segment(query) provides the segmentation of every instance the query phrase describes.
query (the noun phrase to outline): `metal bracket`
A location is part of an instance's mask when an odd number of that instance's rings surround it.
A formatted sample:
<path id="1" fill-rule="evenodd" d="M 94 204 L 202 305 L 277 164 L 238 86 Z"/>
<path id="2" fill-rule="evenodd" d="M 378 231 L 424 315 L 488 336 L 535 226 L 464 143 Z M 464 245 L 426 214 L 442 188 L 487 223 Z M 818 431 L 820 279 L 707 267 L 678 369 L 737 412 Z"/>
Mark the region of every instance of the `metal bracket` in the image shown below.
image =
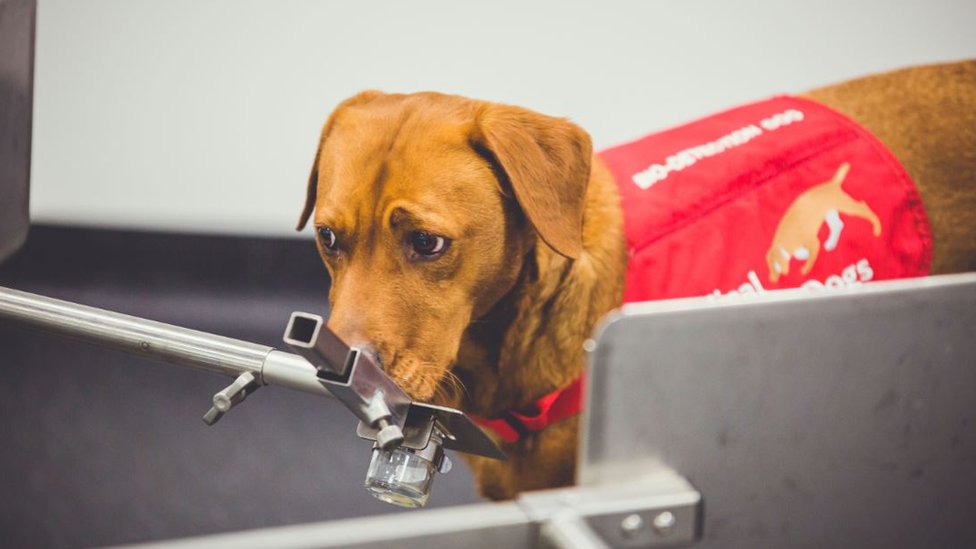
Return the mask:
<path id="1" fill-rule="evenodd" d="M 485 503 L 274 528 L 259 532 L 247 531 L 178 540 L 179 549 L 212 549 L 216 547 L 240 549 L 305 549 L 312 547 L 327 549 L 376 549 L 394 547 L 443 548 L 448 547 L 525 549 L 546 547 L 564 549 L 595 548 L 678 547 L 692 545 L 701 538 L 702 499 L 698 491 L 679 475 L 657 463 L 622 482 L 525 493 L 513 501 Z M 158 549 L 158 544 L 150 544 L 139 548 Z"/>
<path id="2" fill-rule="evenodd" d="M 701 534 L 701 495 L 686 479 L 668 469 L 662 469 L 649 476 L 624 483 L 594 486 L 584 486 L 527 493 L 519 497 L 518 504 L 532 521 L 540 525 L 540 541 L 543 546 L 562 548 L 628 548 L 666 546 L 688 544 L 698 539 Z"/>
<path id="3" fill-rule="evenodd" d="M 506 460 L 506 456 L 495 444 L 469 417 L 459 410 L 420 402 L 412 402 L 409 407 L 404 425 L 402 445 L 408 448 L 419 450 L 427 446 L 435 427 L 443 436 L 442 444 L 444 448 L 495 459 Z M 382 430 L 360 422 L 357 428 L 357 434 L 360 438 L 381 442 Z"/>
<path id="4" fill-rule="evenodd" d="M 294 311 L 289 321 L 283 339 L 288 346 L 315 366 L 320 383 L 363 422 L 378 429 L 381 434 L 377 439 L 383 449 L 390 449 L 399 445 L 403 439 L 402 430 L 411 399 L 395 382 L 386 375 L 374 357 L 361 349 L 349 347 L 327 328 L 322 316 Z"/>
<path id="5" fill-rule="evenodd" d="M 442 447 L 495 459 L 505 459 L 504 454 L 488 436 L 460 410 L 411 401 L 409 397 L 383 370 L 374 356 L 357 348 L 348 346 L 329 330 L 322 316 L 294 311 L 289 321 L 283 340 L 292 349 L 316 367 L 318 381 L 361 421 L 357 431 L 360 437 L 377 442 L 381 449 L 390 450 L 401 445 L 417 450 L 426 448 L 436 421 L 437 430 L 444 435 Z"/>
<path id="6" fill-rule="evenodd" d="M 250 372 L 245 372 L 236 378 L 234 382 L 213 396 L 213 405 L 203 417 L 203 421 L 210 426 L 214 425 L 227 412 L 232 408 L 241 402 L 251 393 L 258 389 L 260 385 L 255 375 Z"/>

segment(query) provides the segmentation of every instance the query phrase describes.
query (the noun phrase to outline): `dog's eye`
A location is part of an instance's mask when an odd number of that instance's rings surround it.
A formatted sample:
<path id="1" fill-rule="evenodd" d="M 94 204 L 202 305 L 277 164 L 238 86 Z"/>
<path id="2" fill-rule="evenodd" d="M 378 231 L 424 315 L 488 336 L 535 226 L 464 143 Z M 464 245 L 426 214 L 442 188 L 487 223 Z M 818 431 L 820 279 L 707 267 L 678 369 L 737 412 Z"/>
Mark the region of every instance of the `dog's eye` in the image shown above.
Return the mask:
<path id="1" fill-rule="evenodd" d="M 441 255 L 447 248 L 450 241 L 446 238 L 423 231 L 415 231 L 409 234 L 409 243 L 414 254 L 424 258 L 432 258 Z"/>
<path id="2" fill-rule="evenodd" d="M 333 252 L 337 251 L 337 239 L 334 232 L 329 227 L 319 227 L 317 230 L 319 240 L 324 248 L 329 252 Z"/>

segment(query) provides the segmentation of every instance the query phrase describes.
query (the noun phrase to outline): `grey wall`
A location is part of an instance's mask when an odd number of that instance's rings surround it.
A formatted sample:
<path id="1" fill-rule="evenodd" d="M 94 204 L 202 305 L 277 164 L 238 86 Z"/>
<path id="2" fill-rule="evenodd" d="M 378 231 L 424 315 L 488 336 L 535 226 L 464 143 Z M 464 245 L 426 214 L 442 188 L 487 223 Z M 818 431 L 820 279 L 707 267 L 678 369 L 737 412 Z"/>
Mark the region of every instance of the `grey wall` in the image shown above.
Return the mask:
<path id="1" fill-rule="evenodd" d="M 727 107 L 780 92 L 798 91 L 863 74 L 914 64 L 976 56 L 976 2 L 969 0 L 643 0 L 588 2 L 568 0 L 461 2 L 449 0 L 414 0 L 407 2 L 317 2 L 305 0 L 43 0 L 38 15 L 33 214 L 39 221 L 230 233 L 291 236 L 318 132 L 328 113 L 342 99 L 366 87 L 398 91 L 436 90 L 519 104 L 551 114 L 569 116 L 591 132 L 598 147 L 605 147 Z"/>
<path id="2" fill-rule="evenodd" d="M 397 509 L 370 498 L 362 488 L 370 446 L 355 436 L 355 419 L 335 402 L 275 387 L 256 392 L 211 428 L 201 421 L 213 394 L 232 380 L 150 361 L 22 329 L 0 320 L 0 547 L 85 547 L 393 512 Z M 323 312 L 328 283 L 312 244 L 296 240 L 200 237 L 34 226 L 26 247 L 0 267 L 0 284 L 277 347 L 291 310 Z M 436 480 L 429 507 L 477 501 L 469 472 L 462 464 Z"/>

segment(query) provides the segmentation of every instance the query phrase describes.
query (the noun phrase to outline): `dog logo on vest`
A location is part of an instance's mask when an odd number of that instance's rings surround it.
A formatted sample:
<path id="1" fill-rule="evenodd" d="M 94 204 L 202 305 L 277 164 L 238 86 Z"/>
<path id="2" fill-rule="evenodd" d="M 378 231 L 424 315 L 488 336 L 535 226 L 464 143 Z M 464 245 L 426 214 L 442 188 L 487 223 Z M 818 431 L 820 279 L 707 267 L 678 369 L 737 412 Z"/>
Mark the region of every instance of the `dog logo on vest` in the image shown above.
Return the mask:
<path id="1" fill-rule="evenodd" d="M 811 271 L 821 250 L 831 251 L 837 248 L 844 225 L 839 214 L 844 214 L 863 218 L 872 224 L 874 237 L 880 236 L 882 228 L 879 218 L 865 202 L 856 200 L 842 189 L 842 184 L 850 168 L 849 163 L 845 162 L 838 169 L 832 178 L 805 191 L 794 200 L 781 218 L 766 256 L 770 280 L 775 283 L 780 277 L 789 273 L 791 259 L 804 261 L 800 274 L 807 275 Z M 818 233 L 823 222 L 828 225 L 829 235 L 822 245 L 818 237 Z"/>

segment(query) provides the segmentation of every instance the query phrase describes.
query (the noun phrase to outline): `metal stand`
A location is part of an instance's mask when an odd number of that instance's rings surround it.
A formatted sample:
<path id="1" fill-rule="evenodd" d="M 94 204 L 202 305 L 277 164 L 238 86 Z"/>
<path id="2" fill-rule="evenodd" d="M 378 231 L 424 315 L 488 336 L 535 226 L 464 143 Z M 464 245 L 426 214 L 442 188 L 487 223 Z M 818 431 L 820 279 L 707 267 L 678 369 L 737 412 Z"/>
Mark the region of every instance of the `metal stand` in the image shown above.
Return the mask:
<path id="1" fill-rule="evenodd" d="M 544 547 L 567 549 L 674 547 L 690 544 L 700 535 L 701 495 L 686 480 L 670 471 L 661 469 L 630 481 L 595 487 L 577 487 L 528 493 L 513 502 L 482 504 L 408 513 L 233 533 L 132 546 L 147 549 L 248 549 L 351 548 L 422 547 L 426 549 L 486 548 L 525 549 Z"/>
<path id="2" fill-rule="evenodd" d="M 801 291 L 776 292 L 739 302 L 715 305 L 702 298 L 626 306 L 603 326 L 590 350 L 591 366 L 577 487 L 524 494 L 516 501 L 162 542 L 144 547 L 213 548 L 381 547 L 415 545 L 431 549 L 454 547 L 639 547 L 697 545 L 702 547 L 811 546 L 975 546 L 976 524 L 972 521 L 976 424 L 970 421 L 976 392 L 976 274 L 878 283 L 815 297 Z M 214 399 L 216 413 L 224 412 L 261 384 L 277 384 L 328 396 L 329 392 L 314 366 L 295 355 L 180 329 L 82 307 L 0 288 L 0 316 L 174 362 L 232 373 L 238 380 Z M 411 404 L 403 421 L 404 445 L 423 439 L 436 427 L 452 428 L 452 412 Z M 362 423 L 360 433 L 374 438 L 383 426 Z"/>
<path id="3" fill-rule="evenodd" d="M 628 548 L 670 546 L 690 543 L 700 536 L 701 494 L 685 479 L 669 469 L 661 469 L 654 473 L 648 472 L 627 482 L 549 491 L 531 492 L 520 497 L 518 502 L 534 522 L 540 525 L 540 541 L 557 548 L 599 548 L 603 547 Z"/>
<path id="4" fill-rule="evenodd" d="M 236 377 L 235 381 L 212 397 L 212 405 L 203 417 L 205 423 L 212 426 L 234 407 L 263 385 L 276 384 L 324 396 L 334 396 L 360 420 L 358 436 L 375 441 L 379 449 L 386 452 L 404 452 L 398 459 L 421 460 L 413 475 L 426 470 L 422 491 L 412 498 L 391 498 L 382 493 L 370 492 L 385 501 L 404 505 L 423 506 L 435 473 L 448 471 L 450 462 L 443 454 L 442 448 L 498 459 L 506 458 L 492 440 L 459 410 L 413 402 L 386 374 L 370 354 L 346 345 L 326 327 L 322 317 L 305 313 L 293 313 L 283 340 L 303 356 L 285 353 L 268 347 L 0 287 L 0 317 L 134 354 L 145 355 L 175 364 Z M 406 429 L 410 441 L 404 445 Z M 395 480 L 385 479 L 396 488 Z"/>

